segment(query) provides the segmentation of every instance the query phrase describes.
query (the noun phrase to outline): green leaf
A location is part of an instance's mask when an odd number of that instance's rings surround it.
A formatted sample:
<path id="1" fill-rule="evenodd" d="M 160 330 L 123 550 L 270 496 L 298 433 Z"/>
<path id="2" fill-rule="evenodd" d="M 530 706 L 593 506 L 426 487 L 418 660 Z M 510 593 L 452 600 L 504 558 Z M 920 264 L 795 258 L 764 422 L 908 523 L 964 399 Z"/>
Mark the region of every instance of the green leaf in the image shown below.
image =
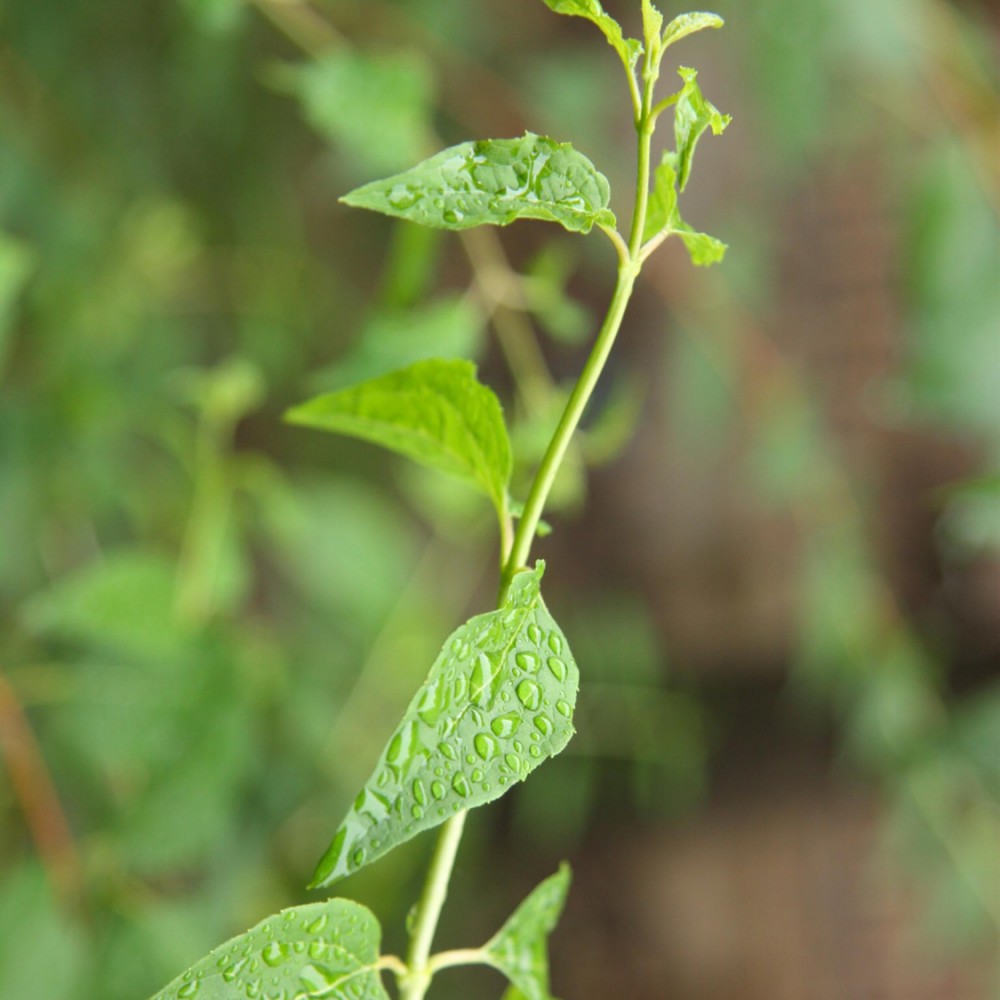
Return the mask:
<path id="1" fill-rule="evenodd" d="M 724 24 L 724 19 L 714 13 L 700 12 L 680 14 L 669 23 L 663 33 L 662 40 L 662 46 L 664 50 L 669 46 L 689 35 L 708 28 L 721 28 Z"/>
<path id="2" fill-rule="evenodd" d="M 360 904 L 342 898 L 284 910 L 217 948 L 152 998 L 156 1000 L 234 1000 L 238 998 L 279 996 L 294 1000 L 322 997 L 326 1000 L 389 1000 L 376 967 L 382 930 L 373 914 Z"/>
<path id="3" fill-rule="evenodd" d="M 491 497 L 499 512 L 503 509 L 512 465 L 511 450 L 500 404 L 494 393 L 477 380 L 475 364 L 462 360 L 428 360 L 343 390 L 321 396 L 290 410 L 285 418 L 292 423 L 364 439 L 404 455 L 421 464 L 452 475 Z"/>
<path id="4" fill-rule="evenodd" d="M 435 229 L 462 230 L 485 224 L 505 226 L 521 218 L 557 222 L 569 231 L 588 233 L 594 224 L 615 225 L 614 215 L 608 209 L 610 186 L 589 160 L 570 145 L 528 132 L 519 139 L 469 141 L 445 150 L 405 172 L 360 187 L 341 198 L 346 204 L 409 220 Z"/>
<path id="5" fill-rule="evenodd" d="M 592 22 L 601 30 L 608 42 L 616 51 L 624 64 L 630 69 L 634 67 L 643 51 L 641 43 L 636 39 L 625 38 L 622 29 L 615 19 L 606 13 L 598 0 L 544 0 L 547 6 L 556 13 L 572 16 L 584 17 Z"/>
<path id="6" fill-rule="evenodd" d="M 662 45 L 660 36 L 663 24 L 663 15 L 650 0 L 642 0 L 642 9 L 643 29 L 647 49 L 651 52 L 652 61 L 658 65 Z"/>
<path id="7" fill-rule="evenodd" d="M 314 129 L 344 151 L 362 170 L 376 172 L 399 169 L 422 155 L 430 142 L 433 98 L 432 74 L 425 61 L 410 53 L 371 56 L 358 54 L 345 47 L 331 51 L 300 66 L 283 68 L 276 76 L 277 84 L 298 96 L 307 120 Z"/>
<path id="8" fill-rule="evenodd" d="M 483 950 L 485 960 L 507 976 L 512 982 L 515 992 L 507 995 L 522 996 L 527 1000 L 550 1000 L 547 939 L 560 917 L 568 890 L 571 874 L 568 865 L 562 864 L 557 873 L 544 881 L 525 899 Z"/>
<path id="9" fill-rule="evenodd" d="M 711 127 L 713 134 L 720 135 L 731 121 L 731 116 L 721 114 L 702 94 L 697 82 L 697 70 L 681 66 L 678 71 L 684 82 L 676 104 L 674 122 L 677 160 L 676 165 L 679 191 L 684 190 L 690 174 L 695 148 L 699 138 L 707 128 Z"/>
<path id="10" fill-rule="evenodd" d="M 424 830 L 437 826 L 458 811 L 489 803 L 565 747 L 573 733 L 572 717 L 578 688 L 578 670 L 564 636 L 546 608 L 539 591 L 544 564 L 539 562 L 534 570 L 517 573 L 502 608 L 473 618 L 450 636 L 390 740 L 366 786 L 355 801 L 314 874 L 312 887 L 324 886 L 362 867 Z"/>
<path id="11" fill-rule="evenodd" d="M 695 230 L 681 218 L 678 208 L 677 173 L 675 165 L 677 159 L 676 154 L 666 153 L 654 176 L 654 186 L 650 196 L 644 233 L 644 241 L 662 233 L 678 235 L 684 243 L 694 265 L 706 266 L 722 261 L 728 246 L 719 240 Z"/>

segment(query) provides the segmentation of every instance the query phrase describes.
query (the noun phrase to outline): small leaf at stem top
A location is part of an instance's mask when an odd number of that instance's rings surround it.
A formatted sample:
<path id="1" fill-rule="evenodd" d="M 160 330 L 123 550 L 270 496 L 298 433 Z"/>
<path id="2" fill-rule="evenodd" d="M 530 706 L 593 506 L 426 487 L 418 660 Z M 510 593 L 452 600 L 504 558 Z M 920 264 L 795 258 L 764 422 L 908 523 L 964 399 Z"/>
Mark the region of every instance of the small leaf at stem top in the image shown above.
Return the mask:
<path id="1" fill-rule="evenodd" d="M 610 188 L 607 180 L 588 159 L 570 145 L 528 132 L 519 139 L 491 139 L 463 143 L 445 150 L 405 172 L 364 185 L 344 196 L 340 201 L 439 229 L 462 230 L 485 224 L 505 226 L 521 218 L 557 222 L 569 231 L 587 233 L 595 225 L 614 226 L 615 218 L 609 210 Z"/>
<path id="2" fill-rule="evenodd" d="M 290 410 L 285 418 L 292 423 L 360 438 L 401 453 L 417 462 L 455 476 L 489 496 L 502 516 L 512 464 L 510 445 L 499 400 L 491 390 L 477 380 L 475 365 L 464 360 L 434 360 L 421 361 L 401 370 L 340 391 L 321 396 Z"/>
<path id="3" fill-rule="evenodd" d="M 389 1000 L 377 969 L 381 932 L 377 918 L 365 907 L 347 899 L 334 899 L 292 908 L 268 918 L 250 930 L 218 947 L 159 992 L 151 1000 L 235 1000 L 239 998 L 280 996 L 295 1000 L 321 996 L 327 1000 Z"/>
<path id="4" fill-rule="evenodd" d="M 565 637 L 545 607 L 539 588 L 544 566 L 540 561 L 534 570 L 516 573 L 502 608 L 473 618 L 450 635 L 426 679 L 408 707 L 368 781 L 350 809 L 313 877 L 312 887 L 325 886 L 364 866 L 422 831 L 438 826 L 457 812 L 491 802 L 565 747 L 574 731 L 572 721 L 578 686 L 578 670 Z"/>
<path id="5" fill-rule="evenodd" d="M 557 873 L 539 884 L 520 905 L 483 950 L 486 961 L 511 979 L 512 987 L 505 997 L 522 997 L 526 1000 L 552 1000 L 549 990 L 549 976 L 547 946 L 549 936 L 559 919 L 566 899 L 571 875 L 568 865 L 562 864 Z"/>
<path id="6" fill-rule="evenodd" d="M 599 0 L 542 0 L 554 12 L 566 15 L 583 17 L 591 21 L 601 30 L 608 42 L 615 50 L 625 65 L 633 69 L 643 51 L 642 45 L 638 40 L 624 37 L 622 29 L 615 19 L 604 11 Z"/>
<path id="7" fill-rule="evenodd" d="M 662 38 L 662 49 L 665 50 L 668 46 L 693 33 L 709 28 L 722 28 L 725 21 L 719 16 L 713 13 L 703 12 L 692 12 L 680 15 L 671 20 L 664 31 Z"/>
<path id="8" fill-rule="evenodd" d="M 658 66 L 662 48 L 661 33 L 663 25 L 663 15 L 650 0 L 642 0 L 642 9 L 643 29 L 646 47 L 653 62 Z"/>

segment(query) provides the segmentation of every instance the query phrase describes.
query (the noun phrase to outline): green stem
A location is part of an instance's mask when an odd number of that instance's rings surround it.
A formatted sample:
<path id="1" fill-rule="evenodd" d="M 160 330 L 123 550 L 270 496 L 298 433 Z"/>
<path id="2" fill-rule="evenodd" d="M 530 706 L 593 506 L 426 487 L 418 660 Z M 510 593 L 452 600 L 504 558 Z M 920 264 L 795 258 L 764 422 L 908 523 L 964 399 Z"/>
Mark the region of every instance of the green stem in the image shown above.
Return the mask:
<path id="1" fill-rule="evenodd" d="M 423 1000 L 433 976 L 433 971 L 429 966 L 430 950 L 442 907 L 446 899 L 449 882 L 463 830 L 467 812 L 463 811 L 456 814 L 445 823 L 434 855 L 422 895 L 417 905 L 416 916 L 407 959 L 408 972 L 400 979 L 401 992 L 399 1000 Z"/>
<path id="2" fill-rule="evenodd" d="M 650 113 L 655 78 L 647 72 L 642 96 L 637 101 L 638 164 L 636 197 L 629 245 L 615 232 L 611 239 L 619 253 L 619 265 L 612 299 L 588 359 L 569 398 L 553 436 L 537 470 L 512 540 L 509 534 L 509 520 L 501 514 L 502 566 L 500 593 L 501 604 L 515 573 L 526 564 L 544 508 L 565 455 L 614 345 L 643 262 L 640 252 L 648 205 L 651 145 L 654 123 Z M 455 964 L 462 964 L 474 954 L 465 950 L 440 956 L 437 961 L 430 959 L 430 949 L 445 897 L 467 814 L 460 811 L 443 827 L 422 896 L 418 902 L 405 974 L 400 975 L 400 1000 L 423 1000 L 436 970 Z M 638 97 L 633 78 L 633 96 Z"/>

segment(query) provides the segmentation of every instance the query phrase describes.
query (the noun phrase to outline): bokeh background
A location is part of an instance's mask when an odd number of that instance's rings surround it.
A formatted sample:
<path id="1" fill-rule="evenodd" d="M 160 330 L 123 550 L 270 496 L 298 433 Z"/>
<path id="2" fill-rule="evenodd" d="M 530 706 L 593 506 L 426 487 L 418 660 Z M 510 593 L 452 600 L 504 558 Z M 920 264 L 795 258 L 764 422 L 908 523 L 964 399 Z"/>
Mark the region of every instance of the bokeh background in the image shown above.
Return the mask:
<path id="1" fill-rule="evenodd" d="M 282 411 L 310 395 L 434 354 L 475 357 L 514 424 L 522 489 L 611 291 L 612 247 L 534 223 L 457 239 L 340 207 L 339 194 L 453 141 L 533 130 L 574 142 L 612 178 L 619 214 L 626 214 L 633 170 L 628 99 L 612 52 L 584 21 L 553 16 L 538 0 L 102 0 L 6 0 L 0 25 L 0 998 L 141 1000 L 225 938 L 306 895 L 303 884 L 445 636 L 468 615 L 489 608 L 497 582 L 491 517 L 476 498 L 365 446 L 283 426 Z M 732 245 L 723 267 L 698 272 L 670 245 L 650 263 L 586 429 L 558 485 L 544 555 L 548 602 L 573 644 L 584 677 L 575 742 L 523 786 L 471 818 L 439 940 L 445 947 L 478 944 L 563 857 L 577 874 L 553 953 L 555 994 L 576 1000 L 985 1000 L 1000 995 L 1000 12 L 996 0 L 720 0 L 727 29 L 687 39 L 674 52 L 734 122 L 724 137 L 702 141 L 684 217 Z M 380 915 L 396 950 L 434 838 L 424 835 L 342 886 Z M 434 988 L 441 1000 L 501 995 L 498 976 L 447 972 Z M 609 0 L 606 7 L 637 32 L 639 0 Z"/>

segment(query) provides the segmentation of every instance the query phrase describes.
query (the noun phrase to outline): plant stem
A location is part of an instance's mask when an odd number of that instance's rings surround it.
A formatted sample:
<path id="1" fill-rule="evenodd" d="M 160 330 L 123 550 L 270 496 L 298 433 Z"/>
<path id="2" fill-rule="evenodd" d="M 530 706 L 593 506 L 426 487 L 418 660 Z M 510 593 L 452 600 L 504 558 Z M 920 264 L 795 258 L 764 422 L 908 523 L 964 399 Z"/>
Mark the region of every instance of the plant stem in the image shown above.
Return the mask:
<path id="1" fill-rule="evenodd" d="M 638 166 L 635 205 L 628 247 L 616 232 L 611 238 L 619 253 L 619 264 L 614 292 L 595 342 L 535 475 L 512 541 L 503 527 L 500 599 L 502 603 L 515 573 L 526 563 L 548 497 L 571 441 L 605 366 L 619 331 L 644 259 L 639 253 L 647 214 L 650 173 L 650 151 L 654 120 L 650 113 L 655 79 L 647 72 L 642 95 L 637 102 Z M 452 964 L 462 964 L 472 951 L 449 953 L 436 963 L 430 959 L 430 950 L 463 830 L 466 812 L 459 812 L 446 823 L 441 833 L 423 893 L 418 903 L 405 974 L 400 976 L 401 1000 L 423 1000 L 435 972 Z"/>
<path id="2" fill-rule="evenodd" d="M 407 959 L 408 972 L 400 981 L 401 991 L 400 1000 L 423 1000 L 434 972 L 428 967 L 431 947 L 439 916 L 447 895 L 448 885 L 468 812 L 463 811 L 456 814 L 445 823 L 437 845 L 422 895 L 417 905 L 416 918 Z"/>

